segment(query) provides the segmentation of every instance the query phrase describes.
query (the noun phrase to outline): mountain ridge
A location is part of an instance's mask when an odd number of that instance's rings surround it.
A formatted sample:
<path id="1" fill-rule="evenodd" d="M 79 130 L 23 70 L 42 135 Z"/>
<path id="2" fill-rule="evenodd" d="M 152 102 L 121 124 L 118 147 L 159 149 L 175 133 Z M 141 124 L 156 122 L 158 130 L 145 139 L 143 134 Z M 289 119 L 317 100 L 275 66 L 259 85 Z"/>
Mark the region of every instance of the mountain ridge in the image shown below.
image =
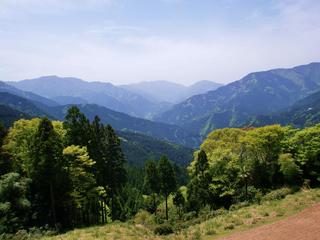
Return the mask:
<path id="1" fill-rule="evenodd" d="M 312 63 L 305 65 L 301 65 L 293 68 L 281 69 L 274 69 L 266 71 L 250 73 L 239 80 L 228 84 L 217 89 L 206 93 L 194 96 L 174 106 L 169 110 L 155 117 L 156 121 L 164 122 L 170 124 L 175 124 L 187 129 L 192 129 L 204 136 L 214 129 L 226 127 L 238 127 L 246 123 L 249 117 L 256 115 L 266 114 L 286 108 L 298 100 L 310 94 L 320 88 L 320 63 Z"/>

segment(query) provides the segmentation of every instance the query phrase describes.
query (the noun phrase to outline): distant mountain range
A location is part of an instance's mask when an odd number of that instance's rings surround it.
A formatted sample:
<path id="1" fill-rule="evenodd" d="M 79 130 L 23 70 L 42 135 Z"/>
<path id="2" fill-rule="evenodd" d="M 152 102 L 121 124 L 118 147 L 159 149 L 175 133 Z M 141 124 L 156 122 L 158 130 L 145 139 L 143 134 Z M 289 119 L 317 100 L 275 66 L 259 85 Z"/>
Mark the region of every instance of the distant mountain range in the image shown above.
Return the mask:
<path id="1" fill-rule="evenodd" d="M 205 136 L 214 129 L 228 127 L 237 127 L 242 126 L 247 123 L 250 118 L 257 115 L 266 115 L 287 108 L 299 100 L 307 96 L 320 89 L 320 63 L 313 63 L 288 69 L 277 69 L 261 72 L 251 73 L 241 79 L 204 94 L 194 96 L 180 103 L 175 105 L 169 110 L 155 117 L 155 120 L 171 124 L 178 125 L 186 129 L 191 129 Z"/>
<path id="2" fill-rule="evenodd" d="M 120 86 L 132 92 L 134 92 L 154 102 L 162 102 L 177 103 L 190 97 L 199 94 L 207 92 L 211 90 L 214 90 L 223 85 L 221 84 L 206 80 L 200 81 L 190 86 L 185 86 L 183 85 L 162 80 L 163 81 L 155 81 L 135 83 L 135 84 L 124 85 Z"/>
<path id="3" fill-rule="evenodd" d="M 204 137 L 214 129 L 228 127 L 241 127 L 247 125 L 259 126 L 273 123 L 290 124 L 301 127 L 320 122 L 320 63 L 313 63 L 288 69 L 276 69 L 267 71 L 251 73 L 237 81 L 220 87 L 216 84 L 209 81 L 201 81 L 189 87 L 163 81 L 149 82 L 123 86 L 115 86 L 109 83 L 87 82 L 74 78 L 61 78 L 52 76 L 18 82 L 0 83 L 0 119 L 8 127 L 15 119 L 47 116 L 52 119 L 62 120 L 71 105 L 77 105 L 91 121 L 95 115 L 99 115 L 103 123 L 111 124 L 117 131 L 122 133 L 126 132 L 129 139 L 129 132 L 141 139 L 138 135 L 144 135 L 145 145 L 153 141 L 166 141 L 172 147 L 172 143 L 183 145 L 189 149 L 198 147 Z M 161 102 L 166 98 L 174 102 L 183 95 L 187 96 L 189 94 L 196 94 L 177 104 Z M 152 121 L 144 119 L 135 115 L 150 116 L 157 113 Z M 136 144 L 142 144 L 140 151 L 147 151 L 143 141 L 139 140 Z M 199 94 L 211 88 L 216 88 L 215 90 Z"/>
<path id="4" fill-rule="evenodd" d="M 160 113 L 168 109 L 172 106 L 171 99 L 171 95 L 182 100 L 190 96 L 195 93 L 202 93 L 215 88 L 220 85 L 207 81 L 202 81 L 192 86 L 188 87 L 164 81 L 158 82 L 142 83 L 123 86 L 115 86 L 110 83 L 98 82 L 87 82 L 77 78 L 67 77 L 62 78 L 57 76 L 47 76 L 34 79 L 23 80 L 16 82 L 6 82 L 10 85 L 18 89 L 40 95 L 62 105 L 69 104 L 96 104 L 116 111 L 121 112 L 137 117 L 150 119 L 155 115 Z M 145 86 L 146 92 L 142 91 L 143 86 Z M 160 94 L 163 99 L 157 99 Z M 150 96 L 154 93 L 154 97 Z M 141 89 L 138 91 L 135 89 Z"/>
<path id="5" fill-rule="evenodd" d="M 122 147 L 126 158 L 129 164 L 142 167 L 147 159 L 158 159 L 164 154 L 168 156 L 170 160 L 181 166 L 186 166 L 192 160 L 193 154 L 193 147 L 197 147 L 200 143 L 200 138 L 196 134 L 192 134 L 179 127 L 161 123 L 152 122 L 148 120 L 136 118 L 130 116 L 123 113 L 116 112 L 101 106 L 89 104 L 77 105 L 83 111 L 91 121 L 96 114 L 101 117 L 102 122 L 110 124 L 117 130 L 117 133 L 121 140 Z M 67 110 L 72 105 L 58 106 L 47 106 L 43 104 L 36 105 L 33 101 L 7 92 L 0 92 L 0 122 L 9 128 L 15 120 L 23 119 L 30 119 L 34 117 L 41 117 L 46 116 L 52 119 L 56 119 L 63 120 Z M 176 141 L 184 145 L 189 145 L 189 147 L 173 143 Z"/>

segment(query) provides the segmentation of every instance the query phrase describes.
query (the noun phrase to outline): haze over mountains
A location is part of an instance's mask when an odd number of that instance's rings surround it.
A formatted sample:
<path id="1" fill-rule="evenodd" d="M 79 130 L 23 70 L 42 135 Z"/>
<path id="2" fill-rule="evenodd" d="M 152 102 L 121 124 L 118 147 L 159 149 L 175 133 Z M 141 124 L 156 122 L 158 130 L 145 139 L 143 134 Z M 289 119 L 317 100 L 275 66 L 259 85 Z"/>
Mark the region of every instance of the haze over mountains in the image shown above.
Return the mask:
<path id="1" fill-rule="evenodd" d="M 97 104 L 111 109 L 117 111 L 129 114 L 136 117 L 149 118 L 167 109 L 174 103 L 187 98 L 195 94 L 203 93 L 216 88 L 221 85 L 208 81 L 201 81 L 189 87 L 165 81 L 145 82 L 123 86 L 116 86 L 110 83 L 100 82 L 87 82 L 77 78 L 52 76 L 47 76 L 34 79 L 23 80 L 16 82 L 9 82 L 7 83 L 21 90 L 31 92 L 45 97 L 51 99 L 60 104 Z"/>
<path id="2" fill-rule="evenodd" d="M 154 102 L 163 102 L 176 103 L 183 100 L 195 95 L 207 92 L 211 90 L 214 90 L 223 85 L 221 84 L 206 80 L 203 80 L 189 86 L 185 86 L 183 85 L 162 80 L 163 81 L 158 81 L 142 82 L 134 84 L 126 85 L 122 85 L 123 88 L 141 95 L 150 100 Z"/>
<path id="3" fill-rule="evenodd" d="M 38 116 L 47 116 L 52 119 L 63 119 L 68 109 L 72 104 L 76 104 L 87 117 L 92 120 L 95 115 L 99 115 L 103 123 L 109 123 L 118 131 L 147 135 L 155 139 L 183 145 L 192 148 L 197 148 L 203 138 L 214 129 L 228 127 L 240 127 L 248 125 L 264 125 L 272 123 L 291 124 L 300 127 L 319 122 L 320 63 L 313 63 L 288 69 L 276 69 L 267 71 L 251 73 L 239 80 L 223 86 L 209 81 L 201 81 L 189 87 L 165 81 L 145 82 L 129 85 L 115 86 L 109 83 L 93 82 L 88 82 L 75 78 L 62 78 L 55 76 L 51 76 L 17 82 L 0 83 L 0 118 L 8 127 L 13 121 L 22 117 L 27 118 Z M 179 103 L 180 99 L 186 99 Z"/>

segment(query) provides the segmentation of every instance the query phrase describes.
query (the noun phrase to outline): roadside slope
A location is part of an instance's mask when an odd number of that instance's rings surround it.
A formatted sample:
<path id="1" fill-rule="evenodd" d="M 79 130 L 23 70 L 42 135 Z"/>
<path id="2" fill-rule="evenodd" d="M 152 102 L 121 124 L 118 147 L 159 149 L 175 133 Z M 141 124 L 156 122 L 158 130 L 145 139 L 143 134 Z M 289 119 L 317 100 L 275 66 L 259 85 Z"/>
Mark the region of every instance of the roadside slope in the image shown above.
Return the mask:
<path id="1" fill-rule="evenodd" d="M 276 240 L 318 240 L 320 236 L 320 204 L 317 204 L 309 208 L 308 208 L 297 214 L 287 218 L 274 223 L 262 226 L 242 232 L 234 234 L 228 237 L 222 238 L 219 240 L 245 240 L 249 239 L 260 240 L 265 240 L 269 239 Z"/>

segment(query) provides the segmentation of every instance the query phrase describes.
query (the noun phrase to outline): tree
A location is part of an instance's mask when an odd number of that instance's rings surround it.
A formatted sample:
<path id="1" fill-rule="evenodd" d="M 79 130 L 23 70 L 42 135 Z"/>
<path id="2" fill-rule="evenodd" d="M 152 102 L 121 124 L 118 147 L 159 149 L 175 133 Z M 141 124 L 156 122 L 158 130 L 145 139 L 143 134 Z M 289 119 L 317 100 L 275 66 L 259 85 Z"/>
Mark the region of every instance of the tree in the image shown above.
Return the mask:
<path id="1" fill-rule="evenodd" d="M 210 200 L 210 191 L 209 186 L 211 179 L 210 173 L 208 172 L 209 168 L 209 165 L 206 153 L 202 148 L 201 150 L 195 153 L 195 158 L 192 164 L 193 167 L 189 169 L 191 177 L 191 181 L 188 185 L 187 197 L 188 201 L 188 209 L 198 212 L 201 207 L 207 204 L 211 204 Z"/>
<path id="2" fill-rule="evenodd" d="M 153 197 L 153 208 L 152 210 L 156 216 L 157 208 L 156 199 L 156 195 L 159 194 L 160 190 L 160 186 L 158 170 L 155 161 L 147 161 L 145 165 L 145 184 L 152 193 Z"/>
<path id="3" fill-rule="evenodd" d="M 208 170 L 209 165 L 208 162 L 207 156 L 204 150 L 201 149 L 198 154 L 197 157 L 197 159 L 195 165 L 195 174 L 203 176 L 205 171 Z"/>
<path id="4" fill-rule="evenodd" d="M 112 127 L 109 125 L 105 126 L 101 124 L 98 116 L 97 115 L 91 125 L 91 138 L 88 147 L 90 157 L 96 162 L 95 169 L 95 173 L 98 185 L 104 187 L 105 190 L 109 199 L 109 205 L 111 205 L 111 212 L 113 220 L 120 218 L 120 202 L 118 198 L 122 189 L 127 181 L 127 175 L 125 167 L 125 159 L 121 148 L 120 141 Z M 105 198 L 105 204 L 107 201 Z"/>
<path id="5" fill-rule="evenodd" d="M 162 156 L 158 164 L 159 179 L 160 185 L 160 190 L 163 195 L 164 195 L 165 199 L 166 220 L 168 220 L 168 196 L 173 192 L 174 192 L 177 186 L 175 174 L 172 164 L 171 164 L 166 156 Z"/>
<path id="6" fill-rule="evenodd" d="M 0 235 L 3 233 L 14 233 L 18 230 L 24 227 L 30 210 L 31 203 L 27 198 L 30 181 L 30 179 L 22 177 L 17 173 L 11 172 L 0 177 Z"/>
<path id="7" fill-rule="evenodd" d="M 299 166 L 295 163 L 295 161 L 290 153 L 285 153 L 287 154 L 282 154 L 279 156 L 280 172 L 284 175 L 284 179 L 286 183 L 291 184 L 297 184 L 301 183 L 301 179 L 302 171 Z"/>
<path id="8" fill-rule="evenodd" d="M 70 182 L 69 203 L 69 208 L 73 210 L 69 213 L 70 222 L 72 221 L 75 223 L 72 225 L 77 225 L 90 222 L 90 214 L 95 218 L 97 216 L 95 208 L 91 209 L 90 205 L 94 204 L 98 197 L 98 193 L 96 187 L 96 182 L 91 170 L 95 162 L 90 159 L 86 147 L 81 147 L 72 145 L 67 147 L 63 151 L 64 163 L 67 175 Z M 88 215 L 87 219 L 83 219 L 84 214 Z M 97 219 L 93 223 L 99 223 Z"/>
<path id="9" fill-rule="evenodd" d="M 106 145 L 107 161 L 104 169 L 107 174 L 106 178 L 108 186 L 110 190 L 109 192 L 111 197 L 111 205 L 112 219 L 118 219 L 120 215 L 119 203 L 118 206 L 116 200 L 120 203 L 117 199 L 120 195 L 122 189 L 127 181 L 127 173 L 125 167 L 125 160 L 124 155 L 121 148 L 120 141 L 112 127 L 108 124 L 105 128 L 106 139 L 105 137 Z"/>
<path id="10" fill-rule="evenodd" d="M 42 118 L 32 141 L 31 152 L 31 170 L 30 175 L 32 179 L 32 188 L 34 195 L 34 200 L 37 204 L 35 205 L 40 217 L 39 222 L 43 223 L 47 222 L 52 226 L 57 227 L 57 223 L 63 223 L 65 212 L 63 206 L 65 196 L 69 186 L 66 177 L 66 173 L 63 167 L 62 151 L 63 147 L 61 140 L 58 135 L 54 130 L 52 123 L 46 118 Z"/>
<path id="11" fill-rule="evenodd" d="M 73 106 L 69 108 L 63 124 L 64 128 L 67 130 L 66 137 L 66 145 L 70 145 L 87 146 L 89 142 L 90 134 L 90 125 L 89 121 L 86 117 L 82 112 L 80 112 L 79 108 L 75 106 Z"/>
<path id="12" fill-rule="evenodd" d="M 3 148 L 2 149 L 4 139 L 7 133 L 7 132 L 3 125 L 0 122 L 0 176 L 4 174 L 9 173 L 12 169 L 12 164 L 9 158 L 10 158 L 9 154 L 4 151 Z"/>
<path id="13" fill-rule="evenodd" d="M 173 203 L 178 209 L 178 213 L 180 218 L 182 217 L 183 209 L 183 208 L 185 204 L 185 199 L 180 189 L 175 193 L 175 195 L 173 199 Z"/>

